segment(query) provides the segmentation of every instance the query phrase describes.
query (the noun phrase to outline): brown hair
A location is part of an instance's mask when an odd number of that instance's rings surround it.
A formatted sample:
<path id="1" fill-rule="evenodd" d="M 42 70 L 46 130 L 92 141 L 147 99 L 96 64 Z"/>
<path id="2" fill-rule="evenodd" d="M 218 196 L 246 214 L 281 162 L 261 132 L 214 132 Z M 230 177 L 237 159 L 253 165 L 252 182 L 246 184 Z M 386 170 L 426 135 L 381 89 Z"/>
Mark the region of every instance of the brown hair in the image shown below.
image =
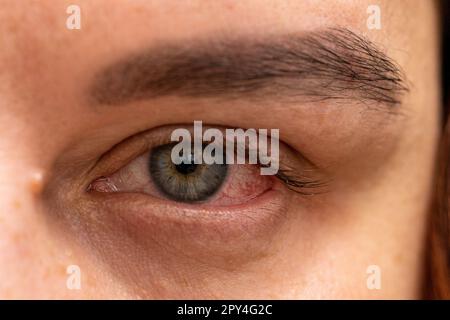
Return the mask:
<path id="1" fill-rule="evenodd" d="M 430 223 L 428 259 L 426 289 L 426 297 L 433 299 L 450 299 L 450 225 L 449 212 L 450 188 L 449 184 L 450 174 L 450 119 L 448 110 L 450 102 L 450 63 L 447 59 L 450 55 L 450 1 L 442 0 L 440 4 L 442 35 L 441 57 L 442 61 L 442 90 L 443 94 L 442 105 L 444 124 L 443 137 L 441 143 L 437 176 L 435 203 Z"/>

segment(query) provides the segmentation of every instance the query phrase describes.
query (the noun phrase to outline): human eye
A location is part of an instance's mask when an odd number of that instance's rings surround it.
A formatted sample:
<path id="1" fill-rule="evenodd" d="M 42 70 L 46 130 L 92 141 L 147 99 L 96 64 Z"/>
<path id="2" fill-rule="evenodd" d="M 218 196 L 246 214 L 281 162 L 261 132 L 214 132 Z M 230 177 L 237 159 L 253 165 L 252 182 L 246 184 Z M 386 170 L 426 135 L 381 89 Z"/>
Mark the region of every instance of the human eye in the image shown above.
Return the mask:
<path id="1" fill-rule="evenodd" d="M 261 174 L 261 168 L 267 166 L 260 163 L 252 164 L 203 163 L 195 164 L 193 151 L 182 163 L 175 164 L 172 158 L 172 151 L 176 143 L 169 141 L 170 131 L 175 128 L 169 126 L 150 131 L 131 138 L 110 151 L 99 165 L 108 169 L 105 173 L 95 179 L 89 184 L 88 191 L 95 193 L 130 194 L 135 193 L 148 196 L 150 201 L 155 200 L 188 205 L 201 208 L 208 207 L 212 208 L 242 205 L 272 192 L 284 194 L 292 191 L 305 195 L 312 195 L 324 190 L 326 183 L 320 178 L 316 168 L 291 150 L 282 143 L 280 152 L 279 169 L 273 176 Z M 202 143 L 202 151 L 206 148 L 208 144 Z"/>

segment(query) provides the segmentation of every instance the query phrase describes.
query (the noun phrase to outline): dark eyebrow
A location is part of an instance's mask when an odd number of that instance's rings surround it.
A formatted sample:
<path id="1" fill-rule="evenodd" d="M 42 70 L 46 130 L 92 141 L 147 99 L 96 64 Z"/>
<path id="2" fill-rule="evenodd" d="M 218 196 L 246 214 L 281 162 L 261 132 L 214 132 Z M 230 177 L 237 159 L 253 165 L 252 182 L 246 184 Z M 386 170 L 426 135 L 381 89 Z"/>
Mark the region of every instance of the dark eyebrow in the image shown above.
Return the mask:
<path id="1" fill-rule="evenodd" d="M 174 43 L 146 50 L 127 57 L 106 68 L 96 75 L 89 95 L 97 104 L 112 105 L 127 103 L 131 101 L 171 95 L 189 97 L 202 97 L 264 99 L 271 97 L 278 99 L 306 99 L 314 101 L 334 99 L 341 100 L 356 100 L 367 103 L 371 102 L 394 106 L 400 103 L 402 94 L 407 90 L 405 79 L 399 67 L 370 41 L 346 29 L 329 29 L 301 35 L 286 35 L 266 37 L 260 39 L 246 38 L 196 41 L 183 45 Z"/>

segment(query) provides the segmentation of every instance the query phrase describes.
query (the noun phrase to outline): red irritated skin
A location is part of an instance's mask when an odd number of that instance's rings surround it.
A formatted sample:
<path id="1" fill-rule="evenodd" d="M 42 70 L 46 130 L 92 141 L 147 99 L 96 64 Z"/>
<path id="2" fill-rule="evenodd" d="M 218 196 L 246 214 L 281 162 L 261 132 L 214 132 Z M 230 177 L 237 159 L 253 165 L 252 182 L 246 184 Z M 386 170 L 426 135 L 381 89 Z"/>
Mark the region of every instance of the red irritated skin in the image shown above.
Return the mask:
<path id="1" fill-rule="evenodd" d="M 75 3 L 64 0 L 2 0 L 0 15 L 0 128 L 0 298 L 125 298 L 318 299 L 357 298 L 361 299 L 420 298 L 424 275 L 426 235 L 439 135 L 440 94 L 438 20 L 434 1 L 377 0 L 381 15 L 381 29 L 368 28 L 370 0 L 311 0 L 181 1 L 113 0 L 77 1 L 81 11 L 81 30 L 66 29 L 67 7 Z M 196 188 L 186 188 L 197 201 L 185 201 L 167 190 L 183 190 L 181 178 L 171 178 L 169 171 L 149 171 L 152 151 L 170 142 L 172 129 L 190 127 L 195 120 L 201 120 L 205 128 L 280 129 L 280 171 L 276 176 L 261 176 L 259 164 L 229 165 L 226 171 L 212 168 L 187 180 Z M 368 288 L 369 266 L 378 266 L 381 273 L 381 289 Z M 80 289 L 69 286 L 74 265 L 80 273 Z"/>

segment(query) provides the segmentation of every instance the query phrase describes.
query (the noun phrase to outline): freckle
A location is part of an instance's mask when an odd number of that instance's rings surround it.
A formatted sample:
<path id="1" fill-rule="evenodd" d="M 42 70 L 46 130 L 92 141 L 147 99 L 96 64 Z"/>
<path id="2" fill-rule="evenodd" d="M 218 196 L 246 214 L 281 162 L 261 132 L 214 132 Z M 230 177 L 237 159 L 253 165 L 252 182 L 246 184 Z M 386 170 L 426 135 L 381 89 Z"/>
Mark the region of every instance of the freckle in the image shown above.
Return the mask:
<path id="1" fill-rule="evenodd" d="M 399 253 L 394 256 L 394 261 L 397 263 L 402 263 L 404 259 L 403 260 L 404 256 L 402 253 Z"/>
<path id="2" fill-rule="evenodd" d="M 232 11 L 235 9 L 235 5 L 231 2 L 229 2 L 224 5 L 227 10 Z"/>
<path id="3" fill-rule="evenodd" d="M 60 265 L 58 269 L 58 272 L 57 273 L 61 276 L 66 276 L 67 274 L 67 266 L 65 265 Z"/>
<path id="4" fill-rule="evenodd" d="M 185 278 L 187 277 L 182 277 L 178 280 L 180 281 L 179 284 L 185 287 L 188 287 L 189 285 L 189 283 L 187 279 Z"/>
<path id="5" fill-rule="evenodd" d="M 72 254 L 72 250 L 68 249 L 65 250 L 65 255 L 68 257 L 72 257 L 73 253 Z"/>
<path id="6" fill-rule="evenodd" d="M 28 185 L 29 191 L 33 193 L 33 194 L 37 194 L 41 192 L 43 188 L 43 173 L 41 172 L 34 172 L 31 176 Z"/>
<path id="7" fill-rule="evenodd" d="M 15 209 L 19 209 L 23 206 L 22 205 L 20 201 L 16 199 L 16 200 L 13 201 L 13 206 Z"/>
<path id="8" fill-rule="evenodd" d="M 15 244 L 18 244 L 22 242 L 23 238 L 22 234 L 18 233 L 13 233 L 11 236 L 11 242 Z"/>

